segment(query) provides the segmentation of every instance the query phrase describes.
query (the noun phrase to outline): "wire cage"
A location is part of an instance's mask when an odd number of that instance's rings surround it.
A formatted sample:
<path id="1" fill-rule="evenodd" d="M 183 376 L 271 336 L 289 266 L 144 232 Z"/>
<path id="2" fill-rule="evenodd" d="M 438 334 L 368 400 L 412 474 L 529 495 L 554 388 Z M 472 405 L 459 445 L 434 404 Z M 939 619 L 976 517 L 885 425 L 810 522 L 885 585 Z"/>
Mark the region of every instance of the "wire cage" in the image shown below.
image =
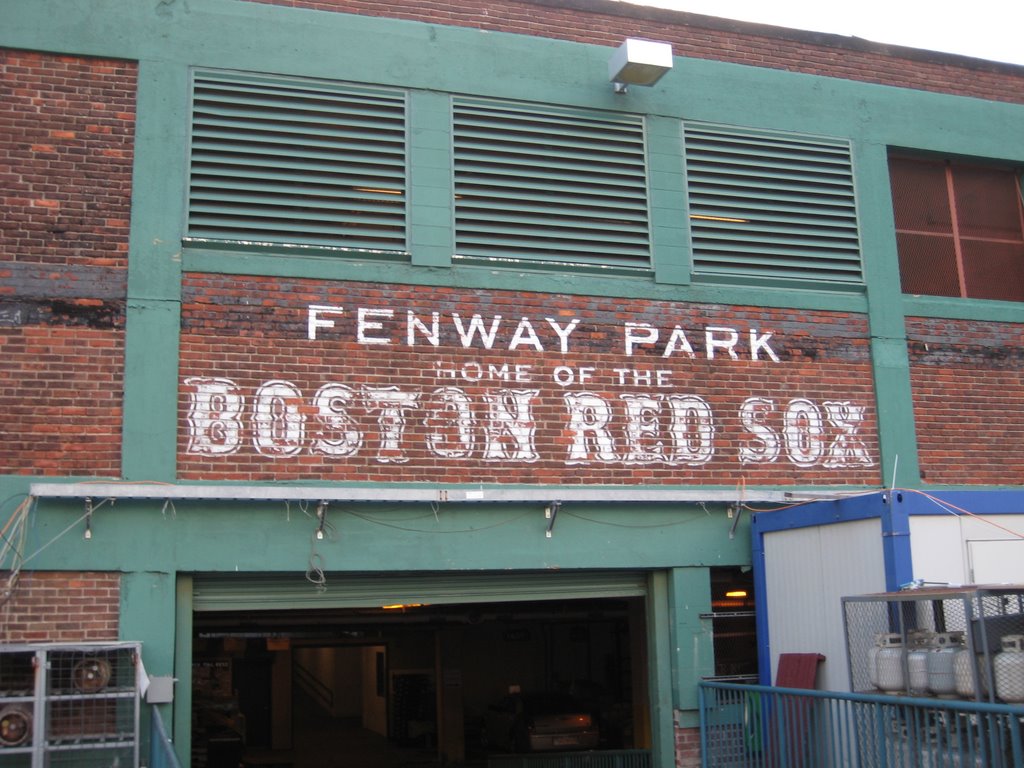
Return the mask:
<path id="1" fill-rule="evenodd" d="M 1024 635 L 1024 586 L 975 586 L 909 589 L 896 592 L 842 598 L 847 657 L 852 691 L 1017 704 L 1024 702 L 1024 655 L 1019 638 Z"/>
<path id="2" fill-rule="evenodd" d="M 139 697 L 137 684 L 138 644 L 86 644 L 77 645 L 27 645 L 0 647 L 0 768 L 33 768 L 66 766 L 132 766 L 138 764 Z"/>

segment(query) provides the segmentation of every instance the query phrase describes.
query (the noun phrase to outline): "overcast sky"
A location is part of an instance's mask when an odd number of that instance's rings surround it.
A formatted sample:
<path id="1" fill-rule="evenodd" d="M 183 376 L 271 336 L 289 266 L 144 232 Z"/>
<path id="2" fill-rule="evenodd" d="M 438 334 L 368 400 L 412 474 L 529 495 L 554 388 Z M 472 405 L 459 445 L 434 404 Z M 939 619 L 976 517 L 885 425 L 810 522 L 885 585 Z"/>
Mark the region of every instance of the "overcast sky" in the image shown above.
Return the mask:
<path id="1" fill-rule="evenodd" d="M 826 0 L 625 0 L 640 4 L 807 30 L 834 33 L 876 41 L 1024 65 L 1024 0 L 860 0 L 833 2 Z"/>

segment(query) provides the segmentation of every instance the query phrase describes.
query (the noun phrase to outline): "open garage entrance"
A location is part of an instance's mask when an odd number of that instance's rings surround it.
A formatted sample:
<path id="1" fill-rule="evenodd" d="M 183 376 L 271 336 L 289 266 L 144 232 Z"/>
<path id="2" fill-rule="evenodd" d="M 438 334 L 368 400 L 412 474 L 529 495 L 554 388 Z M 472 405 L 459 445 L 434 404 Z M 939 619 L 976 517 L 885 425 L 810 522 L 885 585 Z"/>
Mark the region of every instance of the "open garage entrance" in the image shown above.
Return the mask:
<path id="1" fill-rule="evenodd" d="M 616 750 L 645 749 L 650 745 L 644 576 L 536 575 L 421 578 L 420 589 L 404 578 L 347 578 L 333 596 L 262 579 L 195 579 L 192 649 L 192 765 L 196 768 L 236 768 L 240 765 L 300 768 L 391 768 L 448 764 L 485 765 L 489 757 L 512 751 Z M 569 717 L 543 738 L 526 739 L 527 709 L 538 693 Z M 581 736 L 571 722 L 589 716 L 592 735 Z"/>

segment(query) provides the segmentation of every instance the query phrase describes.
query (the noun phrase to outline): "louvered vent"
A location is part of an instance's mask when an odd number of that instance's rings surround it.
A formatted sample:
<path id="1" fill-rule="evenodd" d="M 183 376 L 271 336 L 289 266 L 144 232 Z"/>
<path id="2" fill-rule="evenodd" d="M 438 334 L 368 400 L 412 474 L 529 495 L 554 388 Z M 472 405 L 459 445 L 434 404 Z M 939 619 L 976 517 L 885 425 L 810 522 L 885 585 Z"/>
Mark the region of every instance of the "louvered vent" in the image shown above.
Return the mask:
<path id="1" fill-rule="evenodd" d="M 490 102 L 459 100 L 454 103 L 454 139 L 456 250 L 459 255 L 590 264 L 650 267 L 643 121 L 638 117 Z"/>
<path id="2" fill-rule="evenodd" d="M 406 157 L 405 96 L 401 92 L 339 85 L 313 80 L 258 78 L 221 73 L 197 73 L 194 82 L 188 233 L 192 239 L 275 243 L 405 251 L 406 247 Z"/>
<path id="3" fill-rule="evenodd" d="M 847 142 L 823 138 L 736 130 L 731 128 L 687 125 L 685 129 L 685 149 L 694 270 L 699 274 L 807 279 L 837 283 L 862 283 L 862 273 L 850 148 Z"/>

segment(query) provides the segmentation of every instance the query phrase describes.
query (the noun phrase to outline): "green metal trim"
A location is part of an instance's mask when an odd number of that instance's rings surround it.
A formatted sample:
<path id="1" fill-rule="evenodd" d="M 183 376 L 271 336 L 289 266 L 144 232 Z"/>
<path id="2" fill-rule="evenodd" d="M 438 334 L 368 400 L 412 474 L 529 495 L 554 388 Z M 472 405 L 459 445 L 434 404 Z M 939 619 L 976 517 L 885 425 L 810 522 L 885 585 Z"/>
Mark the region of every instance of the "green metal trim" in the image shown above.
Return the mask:
<path id="1" fill-rule="evenodd" d="M 690 283 L 692 264 L 686 213 L 687 201 L 686 194 L 681 122 L 674 119 L 653 116 L 646 119 L 648 183 L 649 187 L 651 228 L 651 244 L 656 283 L 685 285 Z"/>
<path id="2" fill-rule="evenodd" d="M 181 226 L 184 216 L 182 184 L 186 151 L 182 130 L 188 98 L 188 71 L 183 65 L 144 61 L 139 64 L 132 197 L 132 223 L 129 244 L 125 345 L 121 475 L 123 479 L 172 481 L 176 478 L 178 346 L 180 324 Z M 168 173 L 168 166 L 182 168 L 181 174 Z"/>
<path id="3" fill-rule="evenodd" d="M 173 721 L 169 724 L 176 753 L 182 765 L 186 766 L 190 764 L 192 737 L 192 674 L 193 652 L 193 610 L 192 599 L 193 589 L 192 576 L 178 573 L 176 580 L 174 640 L 175 674 L 177 681 L 173 706 Z"/>
<path id="4" fill-rule="evenodd" d="M 451 100 L 447 94 L 416 90 L 410 93 L 409 112 L 409 162 L 410 230 L 409 241 L 413 264 L 420 267 L 450 267 L 454 247 L 454 220 L 451 130 Z"/>
<path id="5" fill-rule="evenodd" d="M 649 574 L 647 605 L 648 674 L 650 689 L 651 752 L 653 768 L 672 768 L 675 764 L 675 732 L 672 687 L 672 655 L 670 649 L 672 618 L 668 574 L 662 570 Z"/>
<path id="6" fill-rule="evenodd" d="M 868 317 L 872 339 L 871 350 L 879 430 L 879 451 L 883 483 L 888 486 L 916 487 L 920 482 L 913 398 L 910 383 L 910 365 L 907 345 L 895 234 L 893 227 L 892 199 L 889 190 L 888 155 L 885 146 L 858 142 L 853 147 L 858 176 L 858 205 L 862 213 L 862 236 L 865 253 L 871 255 L 865 262 L 865 275 L 870 310 Z"/>
<path id="7" fill-rule="evenodd" d="M 486 261 L 470 263 L 463 259 L 450 269 L 428 269 L 369 260 L 373 254 L 348 253 L 349 258 L 302 257 L 295 255 L 285 260 L 272 251 L 236 253 L 230 251 L 186 248 L 183 254 L 183 267 L 186 271 L 334 280 L 351 280 L 375 283 L 454 287 L 459 288 L 549 292 L 572 295 L 640 298 L 658 301 L 681 301 L 861 313 L 866 312 L 867 302 L 862 290 L 822 290 L 820 283 L 802 284 L 792 281 L 736 281 L 730 282 L 702 280 L 688 286 L 652 282 L 646 270 L 639 276 L 607 267 L 590 272 L 558 266 L 557 271 L 549 265 Z"/>
<path id="8" fill-rule="evenodd" d="M 904 312 L 908 316 L 1019 323 L 1024 322 L 1024 306 L 1019 302 L 909 295 L 904 295 L 902 300 Z"/>
<path id="9" fill-rule="evenodd" d="M 710 619 L 701 618 L 701 614 L 709 614 L 712 610 L 712 602 L 710 569 L 705 567 L 673 568 L 669 573 L 669 598 L 673 620 L 671 625 L 672 671 L 672 688 L 674 707 L 681 710 L 695 710 L 698 706 L 696 683 L 705 677 L 713 676 L 715 670 L 712 626 Z"/>

